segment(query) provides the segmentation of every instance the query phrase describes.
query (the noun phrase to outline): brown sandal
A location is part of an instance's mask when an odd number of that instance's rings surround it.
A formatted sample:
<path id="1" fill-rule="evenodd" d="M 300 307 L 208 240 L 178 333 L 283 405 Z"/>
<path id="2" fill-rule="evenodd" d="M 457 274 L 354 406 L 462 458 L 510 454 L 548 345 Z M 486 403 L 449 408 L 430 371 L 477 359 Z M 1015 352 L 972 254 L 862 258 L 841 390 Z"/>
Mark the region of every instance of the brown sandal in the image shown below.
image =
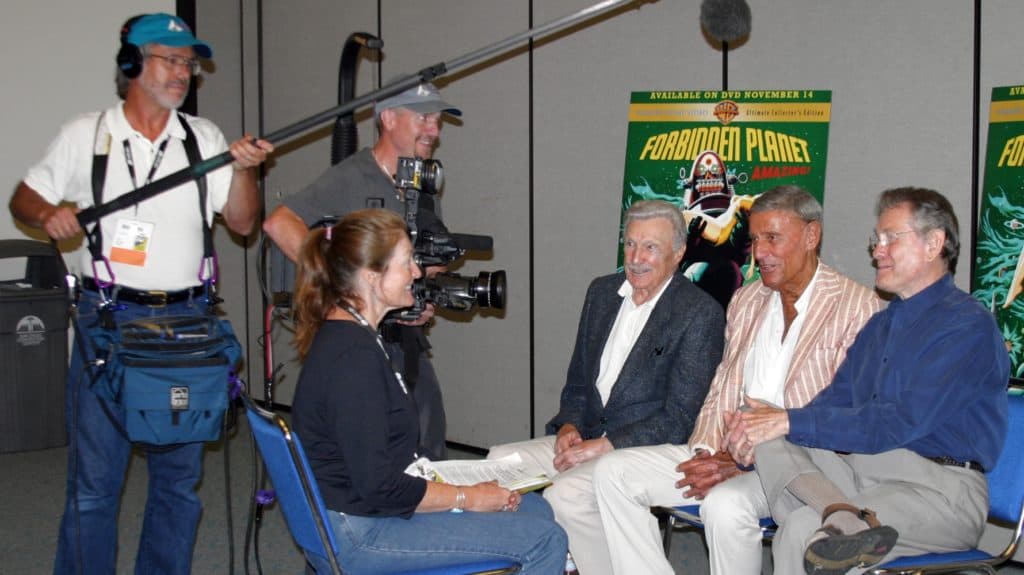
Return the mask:
<path id="1" fill-rule="evenodd" d="M 822 523 L 826 521 L 829 516 L 838 511 L 849 511 L 868 524 L 868 529 L 847 535 L 832 525 L 826 523 L 817 531 L 827 535 L 811 543 L 805 552 L 804 565 L 806 574 L 823 575 L 842 575 L 854 567 L 866 567 L 876 564 L 892 550 L 898 538 L 898 532 L 890 526 L 881 526 L 874 512 L 868 509 L 860 509 L 846 503 L 836 503 L 826 507 L 822 515 Z"/>

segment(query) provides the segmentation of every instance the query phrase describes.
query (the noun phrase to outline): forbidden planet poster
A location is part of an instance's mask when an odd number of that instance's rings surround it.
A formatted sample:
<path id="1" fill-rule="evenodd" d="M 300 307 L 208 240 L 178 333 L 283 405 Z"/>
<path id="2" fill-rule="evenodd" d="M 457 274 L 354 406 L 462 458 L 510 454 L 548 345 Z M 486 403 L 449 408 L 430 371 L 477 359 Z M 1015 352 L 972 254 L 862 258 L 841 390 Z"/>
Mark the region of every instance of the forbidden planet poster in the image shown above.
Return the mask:
<path id="1" fill-rule="evenodd" d="M 1011 359 L 1011 377 L 1018 380 L 1024 378 L 1024 267 L 1024 85 L 993 88 L 990 110 L 988 138 L 982 194 L 976 238 L 976 257 L 973 268 L 972 292 L 995 316 Z"/>
<path id="2" fill-rule="evenodd" d="M 681 268 L 686 276 L 715 297 L 725 307 L 736 289 L 757 277 L 749 246 L 748 213 L 753 200 L 763 191 L 789 183 L 802 187 L 824 203 L 824 186 L 832 92 L 825 90 L 738 90 L 734 91 L 638 91 L 631 94 L 622 198 L 623 214 L 634 201 L 664 199 L 680 207 L 688 229 L 687 249 Z M 620 231 L 619 267 L 623 262 Z"/>

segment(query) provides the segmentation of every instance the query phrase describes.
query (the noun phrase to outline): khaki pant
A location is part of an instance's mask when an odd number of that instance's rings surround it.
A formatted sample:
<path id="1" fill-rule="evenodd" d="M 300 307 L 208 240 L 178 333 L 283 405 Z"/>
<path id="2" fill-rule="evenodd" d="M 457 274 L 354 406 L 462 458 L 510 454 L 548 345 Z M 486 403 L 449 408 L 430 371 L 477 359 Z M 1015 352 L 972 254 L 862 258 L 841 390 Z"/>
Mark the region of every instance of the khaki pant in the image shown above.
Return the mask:
<path id="1" fill-rule="evenodd" d="M 982 473 L 964 468 L 940 465 L 903 448 L 872 455 L 862 454 L 839 455 L 831 451 L 797 446 L 781 438 L 757 446 L 755 453 L 760 477 L 774 517 L 780 527 L 773 541 L 775 572 L 780 574 L 803 573 L 803 558 L 808 539 L 821 525 L 820 514 L 789 493 L 787 486 L 799 475 L 812 472 L 823 472 L 858 508 L 868 508 L 876 512 L 879 522 L 897 529 L 899 536 L 897 544 L 884 561 L 903 556 L 963 550 L 975 547 L 985 526 L 988 510 L 987 481 Z"/>

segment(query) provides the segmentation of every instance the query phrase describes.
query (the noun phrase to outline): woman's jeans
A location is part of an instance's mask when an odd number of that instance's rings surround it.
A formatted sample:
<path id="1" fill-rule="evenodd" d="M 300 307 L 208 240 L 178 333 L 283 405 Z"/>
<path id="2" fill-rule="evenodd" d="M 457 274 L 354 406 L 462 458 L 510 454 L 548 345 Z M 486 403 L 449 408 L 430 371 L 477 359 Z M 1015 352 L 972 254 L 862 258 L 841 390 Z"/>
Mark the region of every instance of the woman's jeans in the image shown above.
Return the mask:
<path id="1" fill-rule="evenodd" d="M 555 524 L 550 507 L 543 498 L 531 493 L 524 496 L 517 512 L 416 513 L 409 519 L 394 517 L 363 517 L 327 511 L 340 548 L 337 558 L 342 571 L 354 575 L 390 573 L 485 560 L 506 559 L 521 563 L 523 575 L 562 575 L 565 565 L 567 549 L 567 537 L 561 527 Z M 331 573 L 327 565 L 313 564 L 318 573 Z"/>

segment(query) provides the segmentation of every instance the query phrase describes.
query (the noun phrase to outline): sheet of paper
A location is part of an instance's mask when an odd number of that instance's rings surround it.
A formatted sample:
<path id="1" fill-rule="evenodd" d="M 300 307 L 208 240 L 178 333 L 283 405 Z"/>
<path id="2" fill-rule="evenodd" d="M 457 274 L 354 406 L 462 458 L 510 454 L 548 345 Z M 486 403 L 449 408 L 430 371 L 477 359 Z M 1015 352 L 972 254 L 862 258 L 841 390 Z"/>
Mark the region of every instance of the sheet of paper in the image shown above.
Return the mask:
<path id="1" fill-rule="evenodd" d="M 430 478 L 456 485 L 469 485 L 489 481 L 497 481 L 503 488 L 527 491 L 550 484 L 550 480 L 540 469 L 532 468 L 524 462 L 518 454 L 513 454 L 503 458 L 494 460 L 452 460 L 435 462 L 422 459 L 414 462 L 406 472 L 413 475 Z"/>

